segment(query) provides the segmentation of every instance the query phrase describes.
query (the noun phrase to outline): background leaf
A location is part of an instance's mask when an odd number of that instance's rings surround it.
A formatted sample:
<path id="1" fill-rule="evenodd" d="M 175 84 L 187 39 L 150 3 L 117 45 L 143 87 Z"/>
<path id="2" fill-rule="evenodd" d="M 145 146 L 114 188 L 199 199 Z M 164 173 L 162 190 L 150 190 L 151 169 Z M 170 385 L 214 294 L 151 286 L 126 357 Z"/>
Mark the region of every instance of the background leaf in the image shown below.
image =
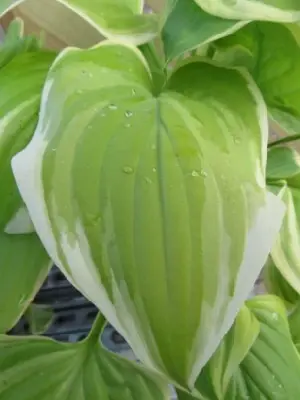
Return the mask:
<path id="1" fill-rule="evenodd" d="M 267 180 L 269 189 L 283 200 L 287 207 L 286 212 L 280 232 L 272 249 L 271 254 L 273 262 L 283 276 L 296 292 L 300 294 L 300 228 L 299 224 L 300 214 L 300 159 L 299 155 L 295 150 L 288 147 L 275 147 L 270 149 L 268 153 L 267 176 Z"/>
<path id="2" fill-rule="evenodd" d="M 0 332 L 3 333 L 11 329 L 23 314 L 33 299 L 35 295 L 44 281 L 52 264 L 39 239 L 36 234 L 16 235 L 8 235 L 0 232 L 0 271 L 1 275 L 0 284 Z"/>
<path id="3" fill-rule="evenodd" d="M 193 1 L 178 0 L 173 6 L 172 10 L 167 19 L 163 29 L 162 34 L 167 61 L 170 61 L 186 52 L 210 43 L 224 36 L 231 34 L 246 24 L 244 21 L 226 20 L 219 18 L 205 12 Z"/>
<path id="4" fill-rule="evenodd" d="M 0 206 L 0 231 L 4 230 L 11 220 L 15 219 L 16 215 L 23 206 L 23 201 L 17 188 L 11 167 L 11 160 L 14 155 L 25 147 L 32 137 L 37 122 L 41 92 L 49 68 L 55 57 L 55 53 L 42 51 L 29 52 L 16 56 L 8 63 L 0 69 L 0 85 L 1 89 L 0 108 L 0 128 L 1 132 L 0 141 L 0 185 L 1 189 Z M 20 228 L 19 233 L 28 232 L 28 221 L 21 218 L 19 220 L 21 224 L 25 222 L 25 226 Z"/>
<path id="5" fill-rule="evenodd" d="M 217 51 L 215 54 L 215 59 L 228 65 L 241 66 L 248 68 L 258 85 L 263 95 L 268 107 L 270 117 L 288 133 L 298 133 L 300 129 L 300 85 L 298 85 L 299 80 L 300 60 L 300 49 L 299 44 L 291 31 L 288 27 L 283 25 L 265 22 L 259 22 L 250 24 L 229 37 L 222 39 L 216 43 Z"/>
<path id="6" fill-rule="evenodd" d="M 32 303 L 27 309 L 24 315 L 26 320 L 29 325 L 29 329 L 31 333 L 35 335 L 42 334 L 47 331 L 53 321 L 54 314 L 52 308 L 49 306 Z"/>
<path id="7" fill-rule="evenodd" d="M 208 12 L 223 18 L 229 18 L 245 20 L 267 20 L 279 22 L 291 22 L 300 20 L 300 6 L 298 0 L 283 0 L 279 2 L 278 0 L 241 0 L 237 1 L 219 0 L 195 0 L 196 3 Z"/>
<path id="8" fill-rule="evenodd" d="M 137 364 L 128 361 L 103 349 L 96 338 L 90 337 L 84 342 L 73 344 L 56 342 L 46 338 L 32 337 L 28 338 L 0 336 L 0 394 L 1 400 L 14 400 L 22 397 L 22 400 L 54 400 L 89 400 L 93 399 L 110 400 L 168 400 L 168 389 L 166 384 L 155 375 L 147 371 Z"/>
<path id="9" fill-rule="evenodd" d="M 88 23 L 93 28 L 106 38 L 122 40 L 137 45 L 151 41 L 159 32 L 159 22 L 158 17 L 154 14 L 143 14 L 143 0 L 95 0 L 91 1 L 81 0 L 52 0 L 52 3 L 58 2 L 59 5 L 54 5 L 48 2 L 37 0 L 21 0 L 13 5 L 5 3 L 0 5 L 0 16 L 17 7 L 31 18 L 29 10 L 33 10 L 33 15 L 41 17 L 41 23 L 37 17 L 36 22 L 43 25 L 46 20 L 48 26 L 50 18 L 55 18 L 56 14 L 65 16 L 65 19 L 71 18 L 71 24 L 72 34 L 68 34 L 67 44 L 73 37 L 76 42 L 84 40 L 78 36 L 85 34 L 83 24 L 78 21 L 71 14 L 75 13 Z M 88 42 L 94 41 L 96 37 L 93 31 L 89 29 Z M 68 14 L 65 10 L 60 10 L 60 4 L 69 10 Z M 65 27 L 58 27 L 64 36 Z M 102 41 L 100 35 L 98 41 Z M 77 28 L 82 26 L 82 30 Z M 54 28 L 49 27 L 50 31 Z M 59 31 L 58 35 L 61 36 Z"/>
<path id="10" fill-rule="evenodd" d="M 283 400 L 296 399 L 300 391 L 300 383 L 299 379 L 300 369 L 300 359 L 292 340 L 286 315 L 286 311 L 280 299 L 273 296 L 259 296 L 247 302 L 248 306 L 260 323 L 260 334 L 236 373 L 225 396 L 226 400 L 238 399 Z"/>

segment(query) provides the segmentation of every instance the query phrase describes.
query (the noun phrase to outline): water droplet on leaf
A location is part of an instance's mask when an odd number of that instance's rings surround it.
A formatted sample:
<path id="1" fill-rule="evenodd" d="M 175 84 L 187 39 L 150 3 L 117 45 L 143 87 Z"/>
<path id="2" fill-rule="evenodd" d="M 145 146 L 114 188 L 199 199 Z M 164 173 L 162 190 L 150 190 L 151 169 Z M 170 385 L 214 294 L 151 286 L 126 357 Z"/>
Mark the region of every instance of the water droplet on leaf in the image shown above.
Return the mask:
<path id="1" fill-rule="evenodd" d="M 158 170 L 155 168 L 152 169 L 154 173 L 155 172 Z"/>
<path id="2" fill-rule="evenodd" d="M 134 89 L 132 89 L 132 95 L 136 95 L 136 90 Z"/>
<path id="3" fill-rule="evenodd" d="M 132 167 L 128 166 L 124 166 L 123 168 L 123 172 L 127 174 L 132 174 L 134 170 L 133 169 Z"/>
<path id="4" fill-rule="evenodd" d="M 192 172 L 192 176 L 195 177 L 199 177 L 199 173 L 195 170 L 193 171 Z"/>
<path id="5" fill-rule="evenodd" d="M 152 180 L 150 178 L 146 177 L 145 176 L 145 181 L 150 184 L 152 184 Z"/>
<path id="6" fill-rule="evenodd" d="M 202 170 L 201 171 L 201 176 L 203 177 L 207 177 L 207 175 L 208 175 L 206 171 Z"/>
<path id="7" fill-rule="evenodd" d="M 111 110 L 117 110 L 117 106 L 115 104 L 111 104 L 107 107 Z"/>
<path id="8" fill-rule="evenodd" d="M 127 110 L 126 112 L 125 110 L 125 115 L 127 118 L 132 117 L 133 113 L 131 111 Z"/>

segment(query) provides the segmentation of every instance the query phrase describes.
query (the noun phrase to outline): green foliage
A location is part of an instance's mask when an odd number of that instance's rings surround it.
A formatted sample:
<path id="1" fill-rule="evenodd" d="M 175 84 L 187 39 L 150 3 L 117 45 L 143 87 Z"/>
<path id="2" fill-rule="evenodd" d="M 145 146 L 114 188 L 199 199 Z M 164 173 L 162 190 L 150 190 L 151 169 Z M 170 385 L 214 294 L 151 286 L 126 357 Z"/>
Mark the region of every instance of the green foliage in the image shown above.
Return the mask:
<path id="1" fill-rule="evenodd" d="M 101 312 L 88 339 L 78 344 L 64 344 L 40 337 L 0 337 L 0 400 L 68 400 L 168 400 L 168 384 L 175 385 L 179 400 L 294 400 L 300 396 L 300 331 L 299 327 L 300 259 L 300 154 L 290 145 L 300 138 L 300 6 L 297 0 L 167 0 L 163 3 L 150 1 L 158 13 L 143 13 L 145 2 L 140 0 L 52 0 L 64 9 L 64 15 L 77 16 L 96 31 L 87 49 L 67 47 L 58 54 L 47 49 L 39 37 L 23 34 L 25 24 L 20 20 L 13 21 L 0 48 L 0 271 L 0 332 L 6 334 L 23 314 L 30 323 L 32 334 L 43 334 L 51 322 L 51 310 L 31 303 L 52 263 L 56 263 L 73 285 L 98 307 Z M 104 350 L 98 340 L 106 319 L 125 337 L 142 364 L 131 363 Z M 31 11 L 35 0 L 24 0 L 19 2 L 1 1 L 0 18 L 16 7 Z M 263 268 L 266 290 L 271 294 L 246 301 Z M 269 120 L 282 129 L 283 137 L 268 145 Z M 95 40 L 102 35 L 107 39 L 95 46 Z M 40 17 L 49 10 L 39 8 Z"/>

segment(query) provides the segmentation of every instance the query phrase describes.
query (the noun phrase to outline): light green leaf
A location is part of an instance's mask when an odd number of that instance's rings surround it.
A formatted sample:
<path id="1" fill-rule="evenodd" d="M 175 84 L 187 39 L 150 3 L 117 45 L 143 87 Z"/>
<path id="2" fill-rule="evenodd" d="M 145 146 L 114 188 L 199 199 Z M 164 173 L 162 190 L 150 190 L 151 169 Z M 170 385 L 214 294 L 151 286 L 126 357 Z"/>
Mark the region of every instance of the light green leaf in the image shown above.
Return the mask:
<path id="1" fill-rule="evenodd" d="M 297 399 L 300 392 L 300 359 L 292 340 L 286 315 L 286 311 L 280 299 L 273 296 L 260 296 L 246 303 L 260 323 L 261 327 L 259 336 L 243 361 L 234 377 L 226 394 L 225 399 L 230 400 L 234 399 L 285 400 Z"/>
<path id="2" fill-rule="evenodd" d="M 196 391 L 201 395 L 200 399 L 218 400 L 223 399 L 232 378 L 238 369 L 239 365 L 243 360 L 256 340 L 260 331 L 260 325 L 252 312 L 247 307 L 243 306 L 236 319 L 233 326 L 223 339 L 217 350 L 202 371 L 196 382 Z"/>
<path id="3" fill-rule="evenodd" d="M 181 55 L 186 52 L 197 48 L 201 46 L 205 45 L 232 33 L 244 26 L 247 22 L 243 21 L 229 20 L 225 20 L 214 16 L 205 12 L 193 1 L 177 0 L 166 22 L 162 32 L 167 62 Z"/>
<path id="4" fill-rule="evenodd" d="M 46 332 L 52 323 L 54 316 L 53 309 L 49 306 L 32 303 L 27 309 L 24 316 L 29 325 L 30 332 L 35 335 L 42 334 Z"/>
<path id="5" fill-rule="evenodd" d="M 31 302 L 44 281 L 51 266 L 48 256 L 38 238 L 35 234 L 19 235 L 9 235 L 2 233 L 0 235 L 0 270 L 1 274 L 0 285 L 0 332 L 3 333 L 11 329 L 23 314 Z"/>
<path id="6" fill-rule="evenodd" d="M 291 314 L 290 312 L 289 319 L 289 326 L 293 341 L 299 353 L 300 351 L 300 304 L 299 300 Z"/>
<path id="7" fill-rule="evenodd" d="M 277 22 L 292 22 L 300 20 L 300 4 L 298 0 L 219 0 L 194 0 L 198 5 L 211 14 L 216 15 L 222 18 L 226 18 L 246 20 L 267 20 Z"/>
<path id="8" fill-rule="evenodd" d="M 10 62 L 13 58 L 19 54 L 29 52 L 33 52 L 39 50 L 40 42 L 38 38 L 34 36 L 23 36 L 24 25 L 22 20 L 18 19 L 12 21 L 7 30 L 4 40 L 0 45 L 0 68 L 1 68 Z"/>
<path id="9" fill-rule="evenodd" d="M 101 348 L 99 341 L 92 337 L 83 342 L 74 344 L 56 342 L 50 339 L 34 337 L 25 338 L 4 336 L 0 337 L 0 394 L 1 400 L 13 400 L 17 399 L 28 400 L 38 399 L 43 400 L 90 400 L 94 399 L 109 400 L 167 400 L 167 386 L 155 375 L 147 371 L 143 368 Z"/>
<path id="10" fill-rule="evenodd" d="M 299 223 L 300 219 L 300 158 L 298 153 L 293 149 L 286 147 L 274 147 L 269 150 L 268 154 L 267 177 L 269 189 L 283 200 L 286 205 L 287 209 L 281 229 L 271 252 L 272 258 L 274 263 L 288 283 L 292 286 L 297 293 L 300 293 L 300 227 Z"/>
<path id="11" fill-rule="evenodd" d="M 23 233 L 32 232 L 33 228 L 30 220 L 26 214 L 23 203 L 15 182 L 11 168 L 11 159 L 14 155 L 25 147 L 32 137 L 37 121 L 41 93 L 48 69 L 55 57 L 54 53 L 40 51 L 24 53 L 15 57 L 8 63 L 0 69 L 0 85 L 1 89 L 0 108 L 0 185 L 1 189 L 0 204 L 0 231 L 4 231 L 11 233 Z"/>
<path id="12" fill-rule="evenodd" d="M 268 106 L 270 117 L 289 134 L 299 133 L 300 125 L 300 86 L 299 82 L 300 58 L 300 49 L 299 44 L 291 31 L 287 26 L 265 22 L 252 23 L 229 37 L 222 39 L 216 43 L 217 49 L 215 56 L 216 60 L 232 66 L 245 66 L 251 72 L 261 91 Z"/>
<path id="13" fill-rule="evenodd" d="M 282 299 L 285 303 L 285 306 L 289 309 L 295 305 L 300 299 L 299 295 L 289 284 L 282 275 L 279 270 L 274 263 L 274 262 L 270 256 L 268 261 L 264 268 L 264 283 L 268 293 L 276 295 Z"/>
<path id="14" fill-rule="evenodd" d="M 250 292 L 271 248 L 275 236 L 279 229 L 284 210 L 280 200 L 265 190 L 266 147 L 268 132 L 267 112 L 260 93 L 248 74 L 199 61 L 188 62 L 177 69 L 166 84 L 163 92 L 153 94 L 153 83 L 146 60 L 136 48 L 115 43 L 104 42 L 89 50 L 66 49 L 54 63 L 48 76 L 43 94 L 39 123 L 34 138 L 27 148 L 13 159 L 13 168 L 21 192 L 37 231 L 47 250 L 72 283 L 90 299 L 125 338 L 141 361 L 182 385 L 192 387 L 201 369 L 214 352 L 233 322 L 239 309 Z"/>
<path id="15" fill-rule="evenodd" d="M 143 0 L 95 0 L 91 1 L 83 0 L 55 0 L 64 6 L 77 14 L 89 23 L 93 27 L 99 31 L 104 37 L 117 39 L 137 45 L 151 41 L 159 32 L 159 23 L 158 16 L 154 14 L 143 14 Z M 23 3 L 26 5 L 27 0 L 20 0 L 13 3 L 5 1 L 0 6 L 0 17 L 9 11 Z M 37 3 L 41 3 L 41 0 L 34 0 Z M 27 2 L 33 4 L 33 0 L 30 0 Z M 46 6 L 44 12 L 47 13 L 47 8 Z"/>

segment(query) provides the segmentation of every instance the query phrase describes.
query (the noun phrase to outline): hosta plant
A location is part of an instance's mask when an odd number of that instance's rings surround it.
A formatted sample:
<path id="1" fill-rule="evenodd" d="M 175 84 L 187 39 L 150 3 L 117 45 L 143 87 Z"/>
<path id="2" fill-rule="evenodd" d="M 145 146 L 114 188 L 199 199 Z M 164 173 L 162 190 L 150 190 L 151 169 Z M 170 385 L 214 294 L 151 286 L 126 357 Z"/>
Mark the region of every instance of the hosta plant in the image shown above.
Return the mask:
<path id="1" fill-rule="evenodd" d="M 0 48 L 0 250 L 0 330 L 0 400 L 51 400 L 168 400 L 169 385 L 173 385 L 180 400 L 268 400 L 293 400 L 300 396 L 299 316 L 300 270 L 300 157 L 297 152 L 300 124 L 300 8 L 297 0 L 214 0 L 153 0 L 145 3 L 141 0 L 26 0 L 14 2 L 0 1 L 0 20 L 6 28 L 8 19 L 12 19 Z M 88 339 L 76 344 L 60 343 L 41 336 L 15 337 L 7 334 L 22 315 L 30 321 L 33 334 L 42 333 L 51 323 L 52 313 L 32 302 L 53 263 L 57 265 L 71 283 L 100 310 Z M 109 352 L 101 346 L 99 338 L 107 320 L 128 342 L 140 363 L 133 363 Z M 266 295 L 249 298 L 259 275 L 265 278 Z M 274 131 L 280 133 L 280 138 L 269 135 Z"/>

